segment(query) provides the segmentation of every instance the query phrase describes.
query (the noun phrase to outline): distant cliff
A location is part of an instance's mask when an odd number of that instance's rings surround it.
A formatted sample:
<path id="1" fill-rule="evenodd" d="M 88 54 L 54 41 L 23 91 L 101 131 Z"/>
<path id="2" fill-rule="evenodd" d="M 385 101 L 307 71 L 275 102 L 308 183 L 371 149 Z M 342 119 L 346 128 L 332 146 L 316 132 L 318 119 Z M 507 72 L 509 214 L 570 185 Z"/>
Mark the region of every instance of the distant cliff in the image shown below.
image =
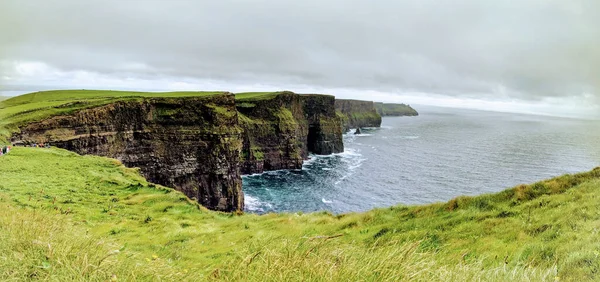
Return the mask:
<path id="1" fill-rule="evenodd" d="M 340 99 L 336 99 L 335 103 L 335 107 L 338 115 L 342 121 L 344 132 L 347 132 L 350 128 L 371 127 L 380 127 L 382 122 L 380 114 L 377 112 L 373 102 L 371 101 Z"/>
<path id="2" fill-rule="evenodd" d="M 382 116 L 418 116 L 418 112 L 409 105 L 404 104 L 400 104 L 386 103 L 376 102 L 375 107 L 378 113 Z"/>
<path id="3" fill-rule="evenodd" d="M 239 123 L 243 131 L 243 143 L 241 155 L 241 174 L 261 173 L 268 170 L 291 169 L 299 169 L 309 153 L 324 154 L 338 153 L 343 151 L 341 124 L 335 113 L 334 103 L 335 97 L 327 95 L 301 95 L 290 92 L 281 92 L 266 96 L 238 97 L 236 105 L 239 113 Z"/>

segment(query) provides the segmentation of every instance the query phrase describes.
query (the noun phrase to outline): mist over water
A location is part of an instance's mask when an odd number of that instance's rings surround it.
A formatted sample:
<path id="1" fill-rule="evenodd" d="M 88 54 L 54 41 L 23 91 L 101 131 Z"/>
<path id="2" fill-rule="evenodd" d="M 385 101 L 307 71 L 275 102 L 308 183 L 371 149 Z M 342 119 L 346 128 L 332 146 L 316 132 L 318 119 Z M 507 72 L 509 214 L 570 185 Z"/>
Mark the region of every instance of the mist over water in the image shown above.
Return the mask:
<path id="1" fill-rule="evenodd" d="M 448 200 L 459 195 L 475 195 L 500 191 L 522 183 L 529 183 L 567 173 L 587 171 L 600 164 L 600 122 L 552 117 L 431 107 L 419 107 L 420 117 L 385 117 L 381 128 L 364 129 L 361 135 L 346 134 L 344 138 L 345 152 L 329 156 L 311 156 L 301 170 L 268 172 L 263 174 L 243 177 L 243 187 L 246 198 L 246 211 L 259 213 L 287 211 L 302 211 L 306 212 L 326 210 L 336 213 L 366 210 L 400 204 L 422 204 Z"/>

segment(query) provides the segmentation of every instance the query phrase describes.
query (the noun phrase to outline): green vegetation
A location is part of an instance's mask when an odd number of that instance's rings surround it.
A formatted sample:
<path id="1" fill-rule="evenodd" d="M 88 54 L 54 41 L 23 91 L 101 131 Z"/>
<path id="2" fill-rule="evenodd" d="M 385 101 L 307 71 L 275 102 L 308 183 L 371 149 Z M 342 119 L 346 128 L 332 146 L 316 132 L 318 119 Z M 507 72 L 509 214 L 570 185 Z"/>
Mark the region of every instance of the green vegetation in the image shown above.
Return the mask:
<path id="1" fill-rule="evenodd" d="M 400 104 L 386 103 L 376 102 L 375 107 L 378 113 L 382 116 L 418 116 L 418 112 L 409 105 L 404 104 Z"/>
<path id="2" fill-rule="evenodd" d="M 251 147 L 250 150 L 255 160 L 263 160 L 264 158 L 264 154 L 261 149 L 260 147 Z"/>
<path id="3" fill-rule="evenodd" d="M 251 101 L 264 100 L 268 100 L 273 98 L 282 93 L 283 92 L 244 92 L 242 93 L 235 93 L 236 99 L 236 100 L 243 101 Z M 249 102 L 247 105 L 251 105 Z"/>
<path id="4" fill-rule="evenodd" d="M 600 220 L 600 169 L 585 173 L 563 176 L 529 185 L 522 185 L 499 193 L 472 197 L 460 197 L 448 202 L 421 206 L 399 206 L 359 213 L 332 215 L 326 212 L 307 214 L 236 215 L 209 211 L 199 206 L 177 191 L 148 183 L 133 169 L 125 168 L 115 160 L 92 156 L 82 156 L 60 149 L 18 148 L 0 159 L 0 209 L 0 280 L 107 281 L 114 277 L 120 280 L 140 280 L 193 281 L 203 280 L 258 281 L 428 281 L 432 280 L 545 281 L 559 279 L 565 281 L 596 280 L 600 272 L 600 238 L 596 235 Z"/>
<path id="5" fill-rule="evenodd" d="M 117 101 L 147 98 L 172 97 L 198 97 L 219 94 L 224 92 L 142 92 L 120 91 L 98 90 L 58 90 L 56 91 L 45 91 L 32 93 L 11 98 L 0 102 L 0 144 L 7 142 L 13 132 L 18 132 L 18 127 L 33 121 L 38 121 L 52 116 L 71 113 L 78 110 L 95 107 Z"/>
<path id="6" fill-rule="evenodd" d="M 339 110 L 336 110 L 336 114 L 342 123 L 343 131 L 347 131 L 351 128 L 357 127 L 374 126 L 379 126 L 381 123 L 381 117 L 378 113 L 374 112 L 354 112 L 346 114 Z"/>

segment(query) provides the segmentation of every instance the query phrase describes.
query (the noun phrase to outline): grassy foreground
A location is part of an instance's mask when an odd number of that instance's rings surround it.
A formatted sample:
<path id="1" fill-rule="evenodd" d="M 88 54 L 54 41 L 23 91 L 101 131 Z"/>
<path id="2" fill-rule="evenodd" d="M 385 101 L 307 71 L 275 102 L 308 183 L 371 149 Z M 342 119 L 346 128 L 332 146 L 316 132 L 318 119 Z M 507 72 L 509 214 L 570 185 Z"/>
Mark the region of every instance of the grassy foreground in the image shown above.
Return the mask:
<path id="1" fill-rule="evenodd" d="M 600 198 L 600 170 L 574 175 L 567 175 L 530 185 L 522 185 L 499 193 L 474 197 L 460 197 L 449 202 L 422 206 L 399 206 L 360 213 L 333 215 L 326 213 L 300 214 L 237 215 L 207 211 L 174 190 L 147 183 L 136 170 L 123 167 L 118 161 L 94 156 L 82 156 L 60 149 L 17 148 L 0 160 L 0 281 L 36 280 L 61 281 L 200 281 L 207 280 L 242 281 L 493 281 L 575 281 L 599 279 L 600 265 Z"/>

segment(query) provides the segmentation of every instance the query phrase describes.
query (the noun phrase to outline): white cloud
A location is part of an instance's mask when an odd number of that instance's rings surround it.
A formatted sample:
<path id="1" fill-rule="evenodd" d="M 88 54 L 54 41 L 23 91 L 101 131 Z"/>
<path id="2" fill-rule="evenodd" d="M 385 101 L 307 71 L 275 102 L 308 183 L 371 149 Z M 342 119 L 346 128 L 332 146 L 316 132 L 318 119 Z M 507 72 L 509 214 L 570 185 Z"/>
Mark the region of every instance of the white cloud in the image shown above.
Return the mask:
<path id="1" fill-rule="evenodd" d="M 3 1 L 0 15 L 0 90 L 24 91 L 57 88 L 84 88 L 162 90 L 215 90 L 245 91 L 286 89 L 302 92 L 330 93 L 354 98 L 493 109 L 589 115 L 600 103 L 600 52 L 596 51 L 600 43 L 600 2 L 593 0 L 556 0 L 500 1 L 491 0 L 421 1 L 387 0 L 376 1 L 316 0 L 294 1 L 265 0 L 181 1 L 46 0 L 41 2 Z"/>

